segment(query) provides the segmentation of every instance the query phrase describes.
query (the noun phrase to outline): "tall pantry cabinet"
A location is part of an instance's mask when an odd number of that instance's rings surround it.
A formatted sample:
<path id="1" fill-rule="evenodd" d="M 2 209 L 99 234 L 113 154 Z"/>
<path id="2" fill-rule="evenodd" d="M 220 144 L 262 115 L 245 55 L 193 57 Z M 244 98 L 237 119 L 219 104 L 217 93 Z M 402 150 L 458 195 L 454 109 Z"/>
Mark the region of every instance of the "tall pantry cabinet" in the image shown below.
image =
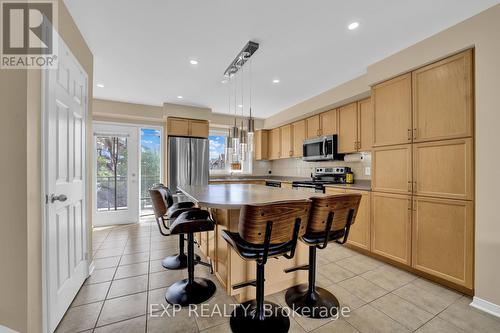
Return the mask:
<path id="1" fill-rule="evenodd" d="M 379 84 L 372 88 L 373 121 L 372 186 L 372 220 L 371 251 L 468 289 L 473 289 L 474 169 L 473 50 L 468 50 Z"/>

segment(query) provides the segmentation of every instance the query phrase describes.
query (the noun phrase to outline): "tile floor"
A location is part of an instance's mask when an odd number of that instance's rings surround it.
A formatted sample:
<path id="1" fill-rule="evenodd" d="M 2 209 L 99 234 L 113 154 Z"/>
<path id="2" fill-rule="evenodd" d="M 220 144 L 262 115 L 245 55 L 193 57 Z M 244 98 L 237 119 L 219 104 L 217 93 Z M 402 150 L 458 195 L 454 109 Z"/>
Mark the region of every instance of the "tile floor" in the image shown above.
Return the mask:
<path id="1" fill-rule="evenodd" d="M 152 219 L 147 219 L 138 224 L 95 229 L 93 234 L 95 270 L 82 287 L 58 328 L 56 332 L 94 332 L 98 333 L 113 332 L 125 333 L 180 332 L 230 332 L 228 318 L 223 316 L 203 317 L 191 315 L 187 308 L 177 312 L 175 317 L 160 316 L 163 309 L 156 305 L 151 312 L 149 304 L 166 304 L 164 298 L 165 289 L 174 282 L 185 277 L 186 271 L 166 271 L 161 265 L 161 258 L 177 252 L 177 237 L 161 237 Z M 351 311 L 348 316 L 334 320 L 329 319 L 315 320 L 297 316 L 291 319 L 290 332 L 488 332 L 500 332 L 500 319 L 481 312 L 470 307 L 471 298 L 445 288 L 338 245 L 330 245 L 324 250 L 318 251 L 318 285 L 326 288 L 336 295 L 342 306 L 348 306 Z M 217 281 L 218 291 L 209 303 L 208 313 L 223 309 L 222 305 L 236 303 L 222 291 Z M 285 305 L 284 296 L 283 292 L 266 296 L 268 300 Z M 207 268 L 197 266 L 195 275 L 216 278 L 210 275 Z"/>

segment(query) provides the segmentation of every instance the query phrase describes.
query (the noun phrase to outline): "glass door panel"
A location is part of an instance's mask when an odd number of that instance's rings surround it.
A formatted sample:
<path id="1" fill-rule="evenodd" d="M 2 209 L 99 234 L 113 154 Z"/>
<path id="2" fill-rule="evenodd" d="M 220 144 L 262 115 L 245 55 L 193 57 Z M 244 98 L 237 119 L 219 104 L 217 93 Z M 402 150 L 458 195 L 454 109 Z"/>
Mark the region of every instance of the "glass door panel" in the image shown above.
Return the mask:
<path id="1" fill-rule="evenodd" d="M 162 165 L 161 160 L 161 130 L 157 129 L 143 128 L 140 131 L 141 159 L 141 177 L 140 200 L 140 214 L 141 216 L 154 214 L 151 201 L 148 190 L 151 186 L 161 182 L 161 169 Z"/>

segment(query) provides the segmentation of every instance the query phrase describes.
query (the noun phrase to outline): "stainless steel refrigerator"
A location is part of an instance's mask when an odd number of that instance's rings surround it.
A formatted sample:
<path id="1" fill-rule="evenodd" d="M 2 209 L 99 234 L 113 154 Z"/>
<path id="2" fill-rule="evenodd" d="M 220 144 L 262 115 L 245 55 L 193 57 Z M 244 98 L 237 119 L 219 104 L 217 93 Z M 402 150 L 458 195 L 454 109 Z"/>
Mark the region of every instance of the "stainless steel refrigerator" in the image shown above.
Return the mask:
<path id="1" fill-rule="evenodd" d="M 168 137 L 168 186 L 174 193 L 178 191 L 178 186 L 187 185 L 207 185 L 209 177 L 209 144 L 208 139 L 177 137 Z"/>

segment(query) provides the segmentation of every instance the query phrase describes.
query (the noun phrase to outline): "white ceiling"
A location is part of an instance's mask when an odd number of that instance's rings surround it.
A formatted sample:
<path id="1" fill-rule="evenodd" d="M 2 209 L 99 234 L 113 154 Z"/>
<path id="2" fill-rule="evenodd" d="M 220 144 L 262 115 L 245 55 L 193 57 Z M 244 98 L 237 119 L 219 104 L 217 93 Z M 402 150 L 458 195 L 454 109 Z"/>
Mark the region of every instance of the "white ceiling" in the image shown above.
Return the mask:
<path id="1" fill-rule="evenodd" d="M 231 0 L 64 0 L 94 55 L 94 98 L 155 105 L 161 105 L 165 102 L 211 107 L 214 112 L 228 113 L 228 84 L 221 84 L 224 70 L 248 40 L 260 42 L 260 49 L 253 55 L 253 111 L 255 116 L 264 118 L 360 75 L 368 65 L 457 23 L 499 2 L 499 0 L 392 0 L 377 1 L 369 0 L 253 0 L 249 1 Z M 353 21 L 360 21 L 360 28 L 350 32 L 346 26 Z M 196 67 L 189 63 L 190 59 L 198 59 L 199 63 Z M 274 78 L 280 78 L 280 84 L 271 83 Z M 104 88 L 95 87 L 99 82 Z"/>

